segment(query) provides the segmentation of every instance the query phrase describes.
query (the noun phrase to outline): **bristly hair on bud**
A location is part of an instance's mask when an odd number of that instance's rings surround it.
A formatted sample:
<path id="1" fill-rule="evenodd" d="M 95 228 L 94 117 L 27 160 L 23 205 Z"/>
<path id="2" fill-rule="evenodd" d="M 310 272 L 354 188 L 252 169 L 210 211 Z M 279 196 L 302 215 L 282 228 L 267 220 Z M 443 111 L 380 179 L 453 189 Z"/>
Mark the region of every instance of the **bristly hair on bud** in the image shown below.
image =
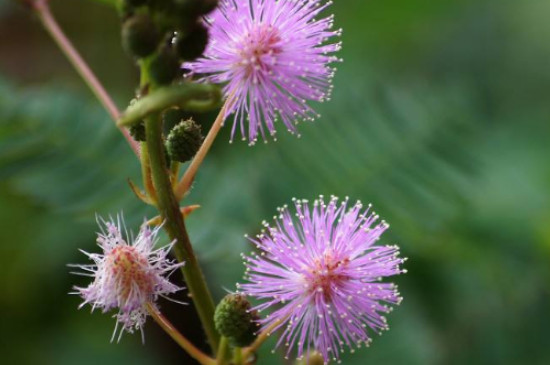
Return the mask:
<path id="1" fill-rule="evenodd" d="M 89 303 L 93 309 L 100 308 L 104 313 L 117 308 L 118 312 L 115 316 L 116 324 L 111 341 L 115 339 L 119 340 L 124 332 L 132 333 L 136 330 L 140 330 L 143 338 L 143 327 L 147 314 L 146 306 L 148 303 L 154 306 L 159 296 L 175 301 L 165 296 L 183 289 L 171 283 L 168 278 L 177 269 L 184 265 L 168 259 L 168 254 L 175 242 L 157 249 L 154 248 L 158 240 L 157 235 L 161 227 L 157 227 L 152 230 L 144 223 L 135 239 L 129 236 L 124 225 L 123 218 L 119 215 L 116 221 L 112 219 L 108 221 L 98 218 L 100 229 L 97 238 L 97 243 L 102 250 L 102 254 L 82 252 L 92 260 L 94 264 L 82 265 L 68 265 L 83 270 L 74 274 L 92 277 L 94 281 L 87 287 L 74 287 L 74 294 L 80 295 L 84 301 L 80 304 L 79 309 Z M 120 324 L 121 328 L 117 337 L 117 332 Z M 123 238 L 122 231 L 127 232 Z"/>
<path id="2" fill-rule="evenodd" d="M 184 63 L 183 67 L 200 76 L 202 81 L 217 83 L 227 83 L 224 89 L 225 97 L 232 96 L 233 101 L 226 114 L 235 113 L 231 136 L 232 141 L 238 125 L 243 139 L 254 145 L 260 135 L 265 140 L 267 132 L 273 136 L 276 132 L 275 123 L 279 118 L 291 133 L 297 133 L 296 124 L 299 120 L 312 120 L 318 115 L 306 102 L 311 101 L 323 102 L 330 97 L 334 72 L 331 63 L 341 61 L 332 54 L 341 48 L 341 43 L 333 40 L 340 36 L 341 30 L 332 30 L 333 16 L 318 19 L 314 19 L 333 2 L 317 0 L 221 0 L 217 9 L 205 18 L 210 31 L 210 40 L 203 57 L 193 62 Z"/>
<path id="3" fill-rule="evenodd" d="M 252 310 L 249 302 L 244 295 L 231 293 L 225 296 L 216 307 L 214 318 L 215 327 L 220 334 L 228 339 L 229 343 L 233 346 L 242 347 L 248 346 L 256 339 L 259 328 L 258 321 L 259 319 L 256 311 Z"/>
<path id="4" fill-rule="evenodd" d="M 399 304 L 402 300 L 394 284 L 381 282 L 383 278 L 406 272 L 399 266 L 406 260 L 399 257 L 398 247 L 375 244 L 389 225 L 383 221 L 376 224 L 378 216 L 359 202 L 348 208 L 348 198 L 341 203 L 333 196 L 327 204 L 321 196 L 311 207 L 306 200 L 295 200 L 295 218 L 286 206 L 280 209 L 273 227 L 264 221 L 265 230 L 251 241 L 259 248 L 259 254 L 254 253 L 245 259 L 247 283 L 238 285 L 244 294 L 258 299 L 261 303 L 253 308 L 261 312 L 269 308 L 273 311 L 260 321 L 264 327 L 274 331 L 278 328 L 285 328 L 276 346 L 284 344 L 288 347 L 287 356 L 296 345 L 298 359 L 309 356 L 313 350 L 319 351 L 326 362 L 339 359 L 339 354 L 346 347 L 352 349 L 371 342 L 368 329 L 379 334 L 388 328 L 384 314 L 391 311 L 391 306 Z"/>
<path id="5" fill-rule="evenodd" d="M 191 119 L 181 121 L 181 122 L 172 128 L 166 139 L 166 148 L 169 155 L 173 160 L 180 162 L 185 162 L 191 160 L 195 155 L 201 146 L 203 141 L 201 126 L 196 123 Z"/>

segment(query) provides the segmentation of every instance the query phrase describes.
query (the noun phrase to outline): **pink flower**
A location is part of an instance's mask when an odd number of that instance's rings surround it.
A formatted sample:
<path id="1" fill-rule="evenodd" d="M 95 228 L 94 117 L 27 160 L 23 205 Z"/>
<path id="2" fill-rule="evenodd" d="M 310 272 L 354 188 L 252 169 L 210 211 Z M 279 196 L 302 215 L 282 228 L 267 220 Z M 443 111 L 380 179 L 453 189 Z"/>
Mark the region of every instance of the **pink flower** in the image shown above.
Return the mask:
<path id="1" fill-rule="evenodd" d="M 233 101 L 228 113 L 235 113 L 231 136 L 232 140 L 238 125 L 243 139 L 248 139 L 251 144 L 255 143 L 260 133 L 265 140 L 266 131 L 273 135 L 276 131 L 274 123 L 280 118 L 290 132 L 295 133 L 297 120 L 313 120 L 317 115 L 307 102 L 312 100 L 322 102 L 330 97 L 332 78 L 335 70 L 329 65 L 340 60 L 332 54 L 341 48 L 341 44 L 333 40 L 340 35 L 340 30 L 332 30 L 334 16 L 314 19 L 332 3 L 319 0 L 221 0 L 219 7 L 205 19 L 209 27 L 210 41 L 202 58 L 183 65 L 194 73 L 203 75 L 202 80 L 215 83 L 227 83 L 224 89 L 226 97 L 231 97 Z"/>
<path id="2" fill-rule="evenodd" d="M 359 202 L 348 209 L 348 199 L 338 205 L 338 199 L 333 197 L 327 205 L 321 197 L 311 208 L 305 200 L 295 200 L 296 212 L 295 219 L 286 206 L 280 210 L 273 227 L 264 221 L 265 231 L 252 240 L 260 252 L 246 258 L 248 282 L 239 286 L 244 293 L 262 302 L 253 309 L 260 311 L 271 309 L 272 313 L 260 321 L 264 328 L 272 326 L 284 329 L 277 345 L 283 343 L 289 347 L 288 352 L 296 345 L 298 358 L 315 350 L 319 351 L 325 360 L 337 359 L 344 347 L 353 348 L 370 342 L 369 330 L 378 333 L 388 328 L 384 314 L 391 312 L 391 305 L 399 304 L 402 300 L 394 284 L 381 282 L 383 278 L 406 272 L 399 267 L 405 260 L 398 257 L 398 247 L 378 245 L 377 241 L 389 225 L 383 221 L 376 225 L 377 216 Z"/>
<path id="3" fill-rule="evenodd" d="M 125 331 L 131 333 L 138 329 L 143 333 L 142 328 L 146 320 L 147 312 L 145 307 L 148 302 L 154 305 L 158 297 L 179 291 L 183 289 L 169 282 L 168 277 L 176 269 L 184 264 L 170 261 L 167 256 L 174 243 L 158 249 L 154 249 L 160 227 L 150 230 L 145 223 L 141 228 L 138 235 L 132 242 L 128 243 L 129 239 L 122 236 L 121 229 L 124 225 L 119 215 L 116 223 L 112 220 L 108 222 L 101 220 L 100 225 L 101 230 L 98 234 L 97 243 L 104 253 L 100 254 L 83 252 L 95 263 L 88 265 L 72 265 L 83 270 L 83 275 L 94 277 L 94 281 L 87 287 L 75 287 L 75 294 L 79 294 L 85 301 L 78 307 L 80 308 L 89 303 L 93 310 L 100 307 L 104 313 L 117 308 L 118 312 L 115 316 L 117 322 L 111 341 L 115 338 L 119 323 L 122 327 L 118 336 L 118 341 Z"/>

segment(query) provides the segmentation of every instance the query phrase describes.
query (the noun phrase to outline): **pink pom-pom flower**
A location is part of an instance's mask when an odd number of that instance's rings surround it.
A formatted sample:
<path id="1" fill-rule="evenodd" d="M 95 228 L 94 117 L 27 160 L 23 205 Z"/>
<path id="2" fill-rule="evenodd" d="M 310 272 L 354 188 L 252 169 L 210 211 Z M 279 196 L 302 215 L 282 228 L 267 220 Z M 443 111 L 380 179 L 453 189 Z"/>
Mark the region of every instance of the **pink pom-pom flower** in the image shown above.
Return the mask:
<path id="1" fill-rule="evenodd" d="M 286 206 L 280 209 L 273 226 L 264 221 L 265 230 L 252 241 L 260 252 L 245 257 L 247 269 L 246 278 L 248 282 L 238 286 L 244 293 L 261 301 L 254 309 L 262 312 L 268 309 L 272 312 L 260 321 L 264 329 L 269 328 L 272 332 L 279 328 L 283 329 L 277 345 L 284 344 L 289 347 L 287 354 L 296 346 L 298 359 L 315 351 L 320 352 L 326 361 L 339 358 L 339 354 L 346 347 L 352 349 L 371 342 L 369 332 L 380 333 L 388 328 L 384 314 L 391 312 L 391 306 L 400 303 L 402 299 L 393 283 L 381 282 L 385 278 L 405 272 L 400 266 L 405 260 L 398 257 L 398 246 L 378 245 L 378 240 L 389 225 L 383 221 L 376 223 L 378 216 L 359 202 L 348 208 L 348 199 L 339 204 L 335 196 L 326 204 L 322 197 L 310 205 L 304 200 L 295 200 L 296 214 L 292 214 Z"/>
<path id="2" fill-rule="evenodd" d="M 276 133 L 275 123 L 279 118 L 290 132 L 296 133 L 296 123 L 300 120 L 312 120 L 318 115 L 307 103 L 312 100 L 322 102 L 330 97 L 334 69 L 330 64 L 340 60 L 333 54 L 341 48 L 341 43 L 334 40 L 340 36 L 341 30 L 333 30 L 333 16 L 315 18 L 332 3 L 319 0 L 221 0 L 219 7 L 205 19 L 209 29 L 210 39 L 203 57 L 193 62 L 185 63 L 183 67 L 202 77 L 202 82 L 225 83 L 224 94 L 232 100 L 226 114 L 235 113 L 231 136 L 232 140 L 238 127 L 244 140 L 248 139 L 250 144 L 254 144 L 260 134 L 265 140 L 266 132 L 272 135 Z"/>

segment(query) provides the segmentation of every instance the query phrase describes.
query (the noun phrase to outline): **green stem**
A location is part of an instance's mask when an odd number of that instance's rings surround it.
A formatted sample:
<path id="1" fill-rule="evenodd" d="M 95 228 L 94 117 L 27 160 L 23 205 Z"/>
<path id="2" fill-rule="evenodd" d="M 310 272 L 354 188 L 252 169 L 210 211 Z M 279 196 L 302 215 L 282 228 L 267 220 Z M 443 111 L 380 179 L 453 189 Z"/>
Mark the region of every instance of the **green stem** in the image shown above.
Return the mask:
<path id="1" fill-rule="evenodd" d="M 176 184 L 177 184 L 179 175 L 180 167 L 181 164 L 177 161 L 172 161 L 170 171 L 171 180 L 173 188 L 175 188 Z"/>
<path id="2" fill-rule="evenodd" d="M 227 364 L 227 360 L 229 353 L 229 345 L 226 337 L 222 336 L 220 340 L 219 348 L 217 354 L 217 365 L 223 365 Z"/>
<path id="3" fill-rule="evenodd" d="M 178 106 L 190 111 L 197 111 L 210 110 L 218 105 L 221 98 L 220 90 L 217 86 L 206 84 L 197 84 L 185 83 L 153 89 L 151 84 L 149 83 L 150 92 L 128 107 L 121 116 L 117 123 L 118 127 L 129 126 L 138 122 L 151 113 L 159 112 L 173 106 Z M 142 71 L 142 88 L 146 88 L 148 78 L 146 72 Z M 142 69 L 146 68 L 146 62 L 141 62 Z"/>
<path id="4" fill-rule="evenodd" d="M 236 365 L 241 365 L 243 364 L 242 349 L 243 348 L 237 347 L 234 348 L 234 352 L 233 363 Z"/>
<path id="5" fill-rule="evenodd" d="M 145 142 L 141 142 L 141 150 L 140 159 L 142 174 L 144 188 L 146 192 L 148 197 L 151 201 L 156 203 L 156 192 L 154 188 L 151 176 L 151 172 L 150 163 L 147 145 Z"/>
<path id="6" fill-rule="evenodd" d="M 166 167 L 164 148 L 162 140 L 162 127 L 159 113 L 154 113 L 145 118 L 146 138 L 149 155 L 151 172 L 157 196 L 157 206 L 164 221 L 164 227 L 171 239 L 177 241 L 174 250 L 177 260 L 186 262 L 182 270 L 190 295 L 193 299 L 197 311 L 205 331 L 212 350 L 215 353 L 219 345 L 219 335 L 215 329 L 213 320 L 215 305 L 191 245 L 180 209 L 179 204 L 174 195 L 168 171 Z"/>

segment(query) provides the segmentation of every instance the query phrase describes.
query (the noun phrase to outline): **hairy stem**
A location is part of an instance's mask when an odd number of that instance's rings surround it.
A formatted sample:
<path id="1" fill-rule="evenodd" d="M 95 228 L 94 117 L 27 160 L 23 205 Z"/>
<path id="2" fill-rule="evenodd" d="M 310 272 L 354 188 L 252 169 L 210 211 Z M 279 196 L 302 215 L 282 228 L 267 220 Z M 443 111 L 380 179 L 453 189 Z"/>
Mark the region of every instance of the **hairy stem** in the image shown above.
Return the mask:
<path id="1" fill-rule="evenodd" d="M 213 300 L 191 245 L 179 204 L 174 195 L 170 178 L 170 173 L 166 166 L 164 147 L 162 139 L 162 127 L 159 113 L 154 113 L 145 118 L 147 144 L 153 181 L 157 196 L 157 206 L 165 224 L 164 226 L 170 238 L 177 241 L 174 250 L 177 260 L 186 262 L 182 269 L 187 286 L 205 331 L 212 350 L 215 354 L 219 344 L 219 336 L 214 326 L 213 317 L 215 308 Z"/>
<path id="2" fill-rule="evenodd" d="M 148 198 L 154 203 L 156 203 L 156 192 L 154 188 L 152 179 L 151 174 L 147 144 L 145 142 L 141 142 L 141 151 L 140 160 L 143 180 L 143 184 Z"/>
<path id="3" fill-rule="evenodd" d="M 237 347 L 234 348 L 233 364 L 237 365 L 241 365 L 243 364 L 242 349 L 243 348 Z"/>
<path id="4" fill-rule="evenodd" d="M 109 95 L 86 63 L 63 32 L 57 23 L 50 10 L 46 0 L 33 0 L 31 4 L 44 27 L 76 70 L 115 122 L 119 119 L 120 113 L 118 109 Z M 119 129 L 138 158 L 139 156 L 139 145 L 130 135 L 128 131 L 124 128 L 120 127 Z"/>
<path id="5" fill-rule="evenodd" d="M 161 328 L 185 350 L 190 356 L 196 360 L 202 365 L 216 365 L 216 360 L 212 358 L 205 354 L 197 348 L 175 328 L 169 320 L 160 313 L 157 308 L 152 305 L 149 302 L 146 306 L 149 313 Z"/>

